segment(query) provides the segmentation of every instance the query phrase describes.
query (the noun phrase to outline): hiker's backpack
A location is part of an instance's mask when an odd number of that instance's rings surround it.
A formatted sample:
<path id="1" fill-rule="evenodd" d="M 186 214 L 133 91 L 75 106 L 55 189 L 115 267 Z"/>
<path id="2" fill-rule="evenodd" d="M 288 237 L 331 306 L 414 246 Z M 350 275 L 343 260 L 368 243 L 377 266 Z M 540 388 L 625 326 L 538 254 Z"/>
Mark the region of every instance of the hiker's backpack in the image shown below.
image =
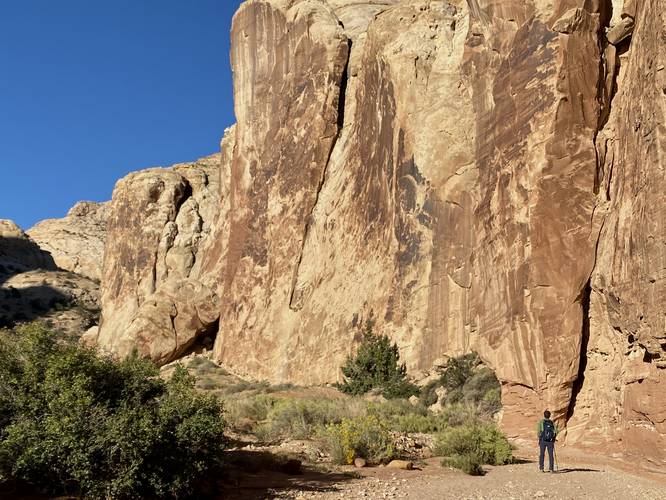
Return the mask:
<path id="1" fill-rule="evenodd" d="M 542 440 L 546 442 L 555 442 L 555 429 L 553 421 L 549 419 L 544 419 L 543 424 Z"/>

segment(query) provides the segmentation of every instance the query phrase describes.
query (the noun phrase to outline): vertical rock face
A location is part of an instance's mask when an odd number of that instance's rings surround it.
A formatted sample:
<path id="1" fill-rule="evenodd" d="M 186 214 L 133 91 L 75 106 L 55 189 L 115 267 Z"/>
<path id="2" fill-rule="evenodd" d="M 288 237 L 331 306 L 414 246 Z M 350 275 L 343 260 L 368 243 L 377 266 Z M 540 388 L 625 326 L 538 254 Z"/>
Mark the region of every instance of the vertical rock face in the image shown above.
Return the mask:
<path id="1" fill-rule="evenodd" d="M 98 343 L 104 348 L 125 356 L 135 348 L 142 354 L 161 362 L 166 362 L 188 349 L 199 335 L 205 334 L 216 321 L 219 313 L 217 296 L 191 273 L 200 257 L 199 250 L 211 229 L 211 223 L 219 209 L 220 199 L 219 185 L 220 155 L 215 155 L 187 164 L 179 164 L 166 169 L 150 169 L 131 174 L 119 181 L 115 187 L 109 209 L 107 242 L 103 266 L 101 294 L 103 308 Z"/>
<path id="2" fill-rule="evenodd" d="M 82 201 L 73 206 L 64 218 L 43 220 L 26 232 L 41 248 L 49 252 L 58 267 L 95 280 L 100 280 L 104 247 L 106 236 L 106 222 L 108 214 L 108 203 L 99 203 Z"/>
<path id="3" fill-rule="evenodd" d="M 235 110 L 238 119 L 230 183 L 230 231 L 224 266 L 220 328 L 226 338 L 215 346 L 215 355 L 226 360 L 243 359 L 243 367 L 254 373 L 281 378 L 289 375 L 285 364 L 298 324 L 298 317 L 290 314 L 289 303 L 293 283 L 308 226 L 325 176 L 330 154 L 337 138 L 343 102 L 343 81 L 350 44 L 332 10 L 321 2 L 277 2 L 251 1 L 241 5 L 233 20 L 231 61 L 234 72 Z"/>
<path id="4" fill-rule="evenodd" d="M 443 2 L 417 1 L 378 5 L 370 24 L 351 23 L 350 35 L 361 42 L 361 54 L 352 40 L 348 72 L 343 76 L 347 43 L 343 33 L 328 38 L 328 50 L 311 40 L 318 33 L 338 32 L 338 21 L 324 3 L 248 2 L 237 14 L 232 35 L 236 73 L 237 146 L 232 179 L 232 227 L 222 312 L 223 334 L 215 348 L 220 359 L 264 378 L 318 381 L 333 380 L 354 339 L 354 325 L 371 314 L 397 339 L 410 368 L 427 368 L 439 355 L 475 349 L 495 365 L 505 385 L 506 422 L 525 422 L 525 397 L 537 408 L 549 404 L 560 418 L 566 416 L 573 382 L 577 378 L 582 326 L 584 291 L 593 266 L 597 227 L 593 224 L 596 166 L 595 139 L 600 112 L 600 35 L 611 14 L 605 3 Z M 307 65 L 287 58 L 284 44 L 312 48 Z M 307 41 L 294 41 L 304 30 L 284 23 L 310 22 Z M 331 5 L 348 16 L 360 5 L 338 2 Z M 321 91 L 296 83 L 307 75 Z M 315 175 L 293 175 L 309 165 Z M 344 80 L 352 84 L 337 98 Z"/>
<path id="5" fill-rule="evenodd" d="M 477 350 L 492 361 L 504 386 L 505 426 L 529 431 L 544 407 L 548 406 L 558 420 L 566 418 L 573 382 L 577 378 L 586 284 L 592 270 L 598 229 L 594 225 L 596 160 L 595 137 L 601 110 L 598 87 L 604 76 L 600 71 L 600 34 L 609 14 L 602 3 L 569 1 L 565 2 L 506 2 L 501 10 L 491 1 L 485 7 L 480 3 L 470 29 L 467 70 L 474 87 L 477 120 L 476 163 L 479 173 L 473 229 L 475 242 L 471 263 L 473 270 L 471 295 Z"/>
<path id="6" fill-rule="evenodd" d="M 476 350 L 496 371 L 503 385 L 503 426 L 513 435 L 531 436 L 534 423 L 546 405 L 568 429 L 570 442 L 612 447 L 629 455 L 638 449 L 663 466 L 666 400 L 662 390 L 666 344 L 664 157 L 664 110 L 666 95 L 664 0 L 625 1 L 597 0 L 384 0 L 247 0 L 235 16 L 231 33 L 237 125 L 224 139 L 219 198 L 206 205 L 196 197 L 212 189 L 181 172 L 136 174 L 118 183 L 112 203 L 103 279 L 104 318 L 99 341 L 122 354 L 135 346 L 158 361 L 171 359 L 219 327 L 213 355 L 237 372 L 269 380 L 320 383 L 338 379 L 340 366 L 359 338 L 358 326 L 369 318 L 397 341 L 410 370 L 428 369 L 436 358 Z M 191 200 L 209 208 L 200 226 L 186 205 Z"/>
<path id="7" fill-rule="evenodd" d="M 616 451 L 631 453 L 662 468 L 666 463 L 666 267 L 666 204 L 663 199 L 666 188 L 665 160 L 666 141 L 666 4 L 663 0 L 649 0 L 642 2 L 626 2 L 617 25 L 632 27 L 628 35 L 607 48 L 609 69 L 616 75 L 615 92 L 608 121 L 602 128 L 597 139 L 599 153 L 598 210 L 604 216 L 591 283 L 589 306 L 589 325 L 584 337 L 585 356 L 570 426 L 570 436 L 582 444 L 597 445 L 612 442 Z M 622 436 L 622 443 L 613 442 L 617 436 Z"/>

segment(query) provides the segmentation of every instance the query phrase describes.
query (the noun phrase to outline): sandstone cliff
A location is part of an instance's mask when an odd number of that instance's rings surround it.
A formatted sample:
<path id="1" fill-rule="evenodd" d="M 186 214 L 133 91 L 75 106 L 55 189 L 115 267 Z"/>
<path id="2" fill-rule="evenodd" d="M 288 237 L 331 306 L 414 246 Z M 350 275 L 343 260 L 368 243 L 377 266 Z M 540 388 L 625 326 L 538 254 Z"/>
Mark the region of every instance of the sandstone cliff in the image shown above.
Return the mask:
<path id="1" fill-rule="evenodd" d="M 216 332 L 219 304 L 217 293 L 203 281 L 198 279 L 204 245 L 213 220 L 220 214 L 220 154 L 193 162 L 175 165 L 169 168 L 153 168 L 131 174 L 117 182 L 109 208 L 101 293 L 103 308 L 97 342 L 106 349 L 124 355 L 136 348 L 143 354 L 163 363 L 184 353 L 199 336 L 205 336 L 213 326 Z"/>
<path id="2" fill-rule="evenodd" d="M 598 161 L 595 188 L 598 215 L 595 221 L 600 230 L 585 312 L 582 336 L 582 359 L 571 408 L 573 414 L 569 424 L 571 437 L 580 444 L 597 445 L 613 443 L 612 449 L 631 455 L 636 460 L 649 456 L 653 464 L 663 466 L 666 462 L 666 293 L 666 159 L 666 1 L 625 1 L 621 17 L 609 32 L 610 44 L 606 46 L 604 63 L 615 83 L 606 83 L 615 89 L 607 121 L 601 124 L 597 140 Z"/>
<path id="3" fill-rule="evenodd" d="M 514 435 L 531 436 L 534 421 L 546 405 L 568 429 L 571 443 L 607 447 L 624 454 L 640 453 L 656 465 L 666 465 L 666 396 L 657 389 L 664 378 L 666 323 L 664 163 L 666 1 L 594 0 L 439 0 L 247 0 L 235 16 L 231 33 L 237 125 L 227 136 L 222 159 L 211 160 L 207 178 L 220 171 L 219 188 L 179 171 L 157 180 L 153 174 L 137 174 L 119 182 L 113 196 L 102 283 L 103 319 L 99 343 L 124 355 L 135 346 L 161 363 L 175 358 L 202 338 L 214 339 L 214 357 L 237 372 L 269 380 L 320 383 L 338 379 L 339 367 L 358 339 L 358 325 L 370 316 L 397 341 L 410 370 L 428 369 L 439 356 L 476 350 L 496 371 L 503 385 L 503 426 Z"/>
<path id="4" fill-rule="evenodd" d="M 106 221 L 108 213 L 108 203 L 78 202 L 63 219 L 49 219 L 40 222 L 26 232 L 42 249 L 50 253 L 56 265 L 61 268 L 98 281 L 101 277 L 101 270 L 106 233 Z"/>

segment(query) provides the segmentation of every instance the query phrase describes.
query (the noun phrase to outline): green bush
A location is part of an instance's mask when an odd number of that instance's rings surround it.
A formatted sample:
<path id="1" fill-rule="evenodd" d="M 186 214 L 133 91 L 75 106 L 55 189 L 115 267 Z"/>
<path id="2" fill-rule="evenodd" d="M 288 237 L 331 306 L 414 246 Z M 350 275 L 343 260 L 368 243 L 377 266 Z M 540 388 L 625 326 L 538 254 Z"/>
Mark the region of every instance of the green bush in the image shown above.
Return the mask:
<path id="1" fill-rule="evenodd" d="M 500 384 L 495 374 L 490 368 L 481 366 L 481 361 L 476 353 L 472 353 L 450 359 L 446 368 L 438 380 L 429 382 L 422 390 L 420 396 L 420 403 L 427 407 L 437 402 L 436 388 L 443 387 L 447 390 L 444 400 L 444 405 L 455 405 L 459 403 L 477 404 L 482 412 L 492 415 L 501 409 L 500 392 Z"/>
<path id="2" fill-rule="evenodd" d="M 396 344 L 391 345 L 390 341 L 387 336 L 374 334 L 372 330 L 372 324 L 368 322 L 364 333 L 364 337 L 354 356 L 349 356 L 342 368 L 345 381 L 337 386 L 341 391 L 353 395 L 363 394 L 374 388 L 380 388 L 384 397 L 391 398 L 405 398 L 419 393 L 418 388 L 407 380 L 405 364 L 400 364 L 398 348 Z"/>
<path id="3" fill-rule="evenodd" d="M 267 381 L 254 382 L 252 381 L 240 381 L 240 382 L 226 386 L 223 390 L 223 393 L 227 395 L 239 393 L 252 391 L 257 392 L 268 392 L 270 385 Z"/>
<path id="4" fill-rule="evenodd" d="M 322 427 L 331 424 L 338 424 L 345 418 L 351 418 L 371 416 L 384 423 L 390 431 L 428 433 L 439 432 L 447 426 L 448 415 L 434 415 L 421 406 L 414 406 L 404 400 L 390 400 L 379 403 L 371 403 L 358 398 L 317 399 L 311 397 L 269 396 L 264 394 L 237 400 L 228 400 L 225 404 L 229 424 L 235 431 L 253 433 L 260 441 L 269 442 L 290 439 L 308 439 L 316 435 Z"/>
<path id="5" fill-rule="evenodd" d="M 277 398 L 269 395 L 260 393 L 242 398 L 225 399 L 225 404 L 226 416 L 229 424 L 235 431 L 246 432 L 251 431 L 258 423 L 266 420 L 270 411 L 277 402 Z"/>
<path id="6" fill-rule="evenodd" d="M 500 386 L 499 382 L 493 370 L 486 367 L 482 367 L 478 369 L 467 379 L 462 388 L 463 395 L 463 399 L 470 402 L 477 403 L 486 400 L 486 395 L 490 393 L 499 395 Z"/>
<path id="7" fill-rule="evenodd" d="M 395 453 L 393 440 L 390 434 L 388 425 L 375 416 L 370 415 L 349 419 L 345 418 L 338 424 L 329 424 L 320 434 L 326 449 L 330 454 L 334 462 L 340 464 L 350 464 L 358 457 L 366 459 L 369 463 L 384 463 L 389 461 L 393 458 Z"/>
<path id="8" fill-rule="evenodd" d="M 456 455 L 450 458 L 444 458 L 442 461 L 442 466 L 455 468 L 460 470 L 469 475 L 478 476 L 484 475 L 484 473 L 481 460 L 478 454 L 469 452 L 462 455 Z"/>
<path id="9" fill-rule="evenodd" d="M 447 422 L 442 416 L 429 413 L 425 415 L 414 413 L 404 415 L 397 415 L 392 418 L 390 422 L 390 427 L 392 431 L 411 433 L 431 433 L 443 431 L 447 426 Z"/>
<path id="10" fill-rule="evenodd" d="M 424 406 L 418 405 L 412 405 L 409 401 L 397 399 L 394 399 L 379 403 L 368 403 L 366 413 L 375 416 L 386 423 L 392 431 L 403 432 L 407 432 L 426 433 L 440 431 L 446 426 L 446 422 L 442 416 L 431 413 Z"/>
<path id="11" fill-rule="evenodd" d="M 493 423 L 473 422 L 457 427 L 449 427 L 438 435 L 435 454 L 446 457 L 445 464 L 447 465 L 467 463 L 466 468 L 475 456 L 480 464 L 500 465 L 512 462 L 512 448 L 505 435 Z"/>
<path id="12" fill-rule="evenodd" d="M 467 380 L 470 378 L 475 367 L 480 364 L 480 359 L 476 353 L 471 353 L 454 358 L 451 358 L 448 363 L 444 372 L 441 377 L 442 385 L 449 391 L 462 388 Z"/>
<path id="13" fill-rule="evenodd" d="M 187 363 L 187 368 L 195 370 L 197 374 L 205 374 L 228 375 L 228 372 L 219 366 L 209 359 L 205 357 L 201 356 L 195 356 Z"/>
<path id="14" fill-rule="evenodd" d="M 269 411 L 264 422 L 255 427 L 254 432 L 262 441 L 274 441 L 282 439 L 307 439 L 313 437 L 319 428 L 327 424 L 341 422 L 347 413 L 345 407 L 340 401 L 324 399 L 320 400 L 306 399 L 280 398 Z"/>
<path id="15" fill-rule="evenodd" d="M 499 387 L 495 388 L 489 389 L 484 395 L 480 404 L 480 410 L 488 414 L 492 415 L 498 412 L 501 408 L 501 391 Z"/>
<path id="16" fill-rule="evenodd" d="M 482 417 L 477 406 L 469 403 L 456 403 L 444 406 L 441 416 L 448 426 L 452 426 L 453 427 L 476 422 Z"/>
<path id="17" fill-rule="evenodd" d="M 208 391 L 211 390 L 215 389 L 218 387 L 218 383 L 210 377 L 208 377 L 201 379 L 197 380 L 197 385 L 196 383 L 197 388 Z"/>
<path id="18" fill-rule="evenodd" d="M 221 404 L 214 397 L 200 394 L 194 388 L 194 380 L 184 368 L 178 367 L 170 381 L 160 380 L 156 366 L 133 356 L 121 362 L 99 356 L 93 351 L 60 339 L 42 325 L 32 324 L 0 332 L 0 477 L 29 482 L 50 494 L 83 496 L 87 498 L 178 498 L 197 494 L 203 478 L 218 464 L 225 441 Z"/>
<path id="19" fill-rule="evenodd" d="M 387 421 L 394 417 L 398 416 L 414 414 L 426 415 L 428 412 L 426 408 L 420 405 L 414 406 L 409 401 L 402 399 L 392 399 L 387 401 L 377 402 L 366 402 L 367 413 L 376 416 L 382 420 Z"/>
<path id="20" fill-rule="evenodd" d="M 421 389 L 421 393 L 419 395 L 419 404 L 427 408 L 434 404 L 438 402 L 438 396 L 435 390 L 442 386 L 441 380 L 439 379 L 437 380 L 433 380 L 429 382 Z"/>

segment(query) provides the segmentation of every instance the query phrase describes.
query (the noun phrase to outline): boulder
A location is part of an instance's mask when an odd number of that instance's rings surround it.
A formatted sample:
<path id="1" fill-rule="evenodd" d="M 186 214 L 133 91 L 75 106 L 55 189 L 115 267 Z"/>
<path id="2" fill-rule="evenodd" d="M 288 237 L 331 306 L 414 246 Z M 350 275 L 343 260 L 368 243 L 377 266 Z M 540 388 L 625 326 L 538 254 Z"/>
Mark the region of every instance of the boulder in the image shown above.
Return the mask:
<path id="1" fill-rule="evenodd" d="M 70 271 L 97 281 L 100 280 L 106 234 L 106 222 L 108 215 L 109 204 L 83 201 L 74 205 L 63 219 L 44 219 L 26 232 L 43 250 L 49 252 L 55 263 L 61 269 Z"/>
<path id="2" fill-rule="evenodd" d="M 393 460 L 387 464 L 387 468 L 392 468 L 406 470 L 412 470 L 413 468 L 413 464 L 411 461 L 401 460 Z"/>
<path id="3" fill-rule="evenodd" d="M 51 255 L 42 249 L 25 233 L 12 220 L 0 219 L 0 280 L 14 274 L 36 269 L 51 270 L 56 270 L 57 267 Z"/>

